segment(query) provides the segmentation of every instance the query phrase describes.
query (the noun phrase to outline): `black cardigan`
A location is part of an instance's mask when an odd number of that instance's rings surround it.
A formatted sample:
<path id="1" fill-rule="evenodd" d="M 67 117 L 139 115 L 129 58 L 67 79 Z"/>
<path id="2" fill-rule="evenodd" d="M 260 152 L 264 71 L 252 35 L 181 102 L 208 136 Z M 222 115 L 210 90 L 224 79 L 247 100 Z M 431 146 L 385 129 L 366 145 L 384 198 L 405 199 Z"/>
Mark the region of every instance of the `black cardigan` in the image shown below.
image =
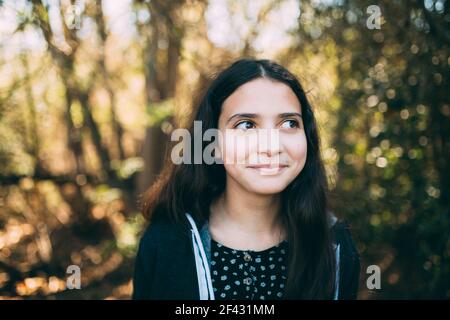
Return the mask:
<path id="1" fill-rule="evenodd" d="M 132 299 L 181 300 L 199 300 L 199 292 L 197 275 L 189 225 L 176 224 L 168 219 L 154 218 L 146 229 L 140 241 L 135 263 Z M 338 220 L 331 229 L 336 244 L 340 244 L 340 264 L 339 299 L 356 299 L 359 284 L 360 258 L 352 239 L 347 222 Z"/>

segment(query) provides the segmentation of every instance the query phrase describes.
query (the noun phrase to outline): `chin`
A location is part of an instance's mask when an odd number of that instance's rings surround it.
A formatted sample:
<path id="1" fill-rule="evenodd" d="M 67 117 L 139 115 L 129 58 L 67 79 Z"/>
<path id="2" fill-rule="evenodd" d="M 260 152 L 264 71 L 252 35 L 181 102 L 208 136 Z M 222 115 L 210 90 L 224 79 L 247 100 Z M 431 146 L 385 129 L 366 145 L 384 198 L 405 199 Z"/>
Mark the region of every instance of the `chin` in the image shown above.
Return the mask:
<path id="1" fill-rule="evenodd" d="M 249 192 L 264 195 L 273 195 L 278 194 L 284 191 L 296 176 L 298 172 L 288 169 L 290 170 L 284 170 L 280 172 L 271 172 L 268 174 L 262 174 L 252 169 L 245 168 L 244 170 L 229 170 L 229 174 L 231 178 L 243 188 Z"/>
<path id="2" fill-rule="evenodd" d="M 247 189 L 252 192 L 259 194 L 261 194 L 268 195 L 281 193 L 287 186 L 288 184 L 283 181 L 262 181 L 252 180 L 254 181 L 250 181 L 247 185 Z"/>

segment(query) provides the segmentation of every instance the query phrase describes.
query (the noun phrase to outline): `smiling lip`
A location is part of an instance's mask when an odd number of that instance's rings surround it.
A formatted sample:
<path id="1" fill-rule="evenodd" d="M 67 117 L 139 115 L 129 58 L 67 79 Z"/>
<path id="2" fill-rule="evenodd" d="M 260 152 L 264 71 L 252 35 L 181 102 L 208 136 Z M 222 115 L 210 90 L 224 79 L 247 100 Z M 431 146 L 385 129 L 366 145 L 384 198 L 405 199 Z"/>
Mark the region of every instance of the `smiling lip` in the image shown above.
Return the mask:
<path id="1" fill-rule="evenodd" d="M 257 171 L 260 175 L 265 176 L 272 176 L 277 175 L 284 171 L 284 167 L 285 168 L 288 166 L 286 165 L 278 165 L 274 166 L 266 165 L 256 165 L 247 167 Z"/>
<path id="2" fill-rule="evenodd" d="M 248 166 L 248 168 L 258 169 L 263 168 L 271 169 L 278 168 L 282 168 L 287 167 L 287 165 L 281 164 L 272 165 L 270 164 L 258 164 L 254 165 Z"/>

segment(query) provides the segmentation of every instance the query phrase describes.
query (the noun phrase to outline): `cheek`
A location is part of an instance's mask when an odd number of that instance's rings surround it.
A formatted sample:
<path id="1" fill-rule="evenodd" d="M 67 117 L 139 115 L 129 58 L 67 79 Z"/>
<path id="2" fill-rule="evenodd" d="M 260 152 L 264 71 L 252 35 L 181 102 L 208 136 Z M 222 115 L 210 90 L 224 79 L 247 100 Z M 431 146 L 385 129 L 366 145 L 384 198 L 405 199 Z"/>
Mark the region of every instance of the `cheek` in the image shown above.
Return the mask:
<path id="1" fill-rule="evenodd" d="M 302 167 L 306 161 L 307 151 L 307 143 L 305 135 L 301 133 L 301 135 L 290 137 L 285 139 L 284 143 L 285 151 L 289 156 L 291 161 L 297 165 Z"/>

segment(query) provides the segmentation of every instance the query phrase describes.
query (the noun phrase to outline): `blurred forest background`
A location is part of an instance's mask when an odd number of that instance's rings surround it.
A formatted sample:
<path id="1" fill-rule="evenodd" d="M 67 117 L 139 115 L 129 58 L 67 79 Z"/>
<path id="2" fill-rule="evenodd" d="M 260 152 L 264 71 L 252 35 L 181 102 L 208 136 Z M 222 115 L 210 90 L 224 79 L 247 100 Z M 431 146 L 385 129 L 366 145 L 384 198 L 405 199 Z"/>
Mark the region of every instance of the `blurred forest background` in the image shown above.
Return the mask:
<path id="1" fill-rule="evenodd" d="M 298 75 L 308 93 L 317 115 L 332 195 L 333 210 L 351 223 L 353 235 L 362 257 L 360 299 L 450 299 L 450 163 L 450 85 L 450 2 L 445 0 L 309 0 L 164 0 L 80 1 L 56 0 L 6 1 L 0 1 L 0 298 L 36 299 L 128 299 L 132 290 L 131 280 L 136 247 L 145 222 L 139 213 L 139 196 L 158 174 L 171 129 L 185 124 L 192 107 L 193 93 L 206 84 L 215 72 L 235 59 L 244 56 L 275 59 Z M 66 289 L 66 268 L 73 264 L 81 267 L 81 290 Z M 366 266 L 381 266 L 381 290 L 367 290 Z"/>

